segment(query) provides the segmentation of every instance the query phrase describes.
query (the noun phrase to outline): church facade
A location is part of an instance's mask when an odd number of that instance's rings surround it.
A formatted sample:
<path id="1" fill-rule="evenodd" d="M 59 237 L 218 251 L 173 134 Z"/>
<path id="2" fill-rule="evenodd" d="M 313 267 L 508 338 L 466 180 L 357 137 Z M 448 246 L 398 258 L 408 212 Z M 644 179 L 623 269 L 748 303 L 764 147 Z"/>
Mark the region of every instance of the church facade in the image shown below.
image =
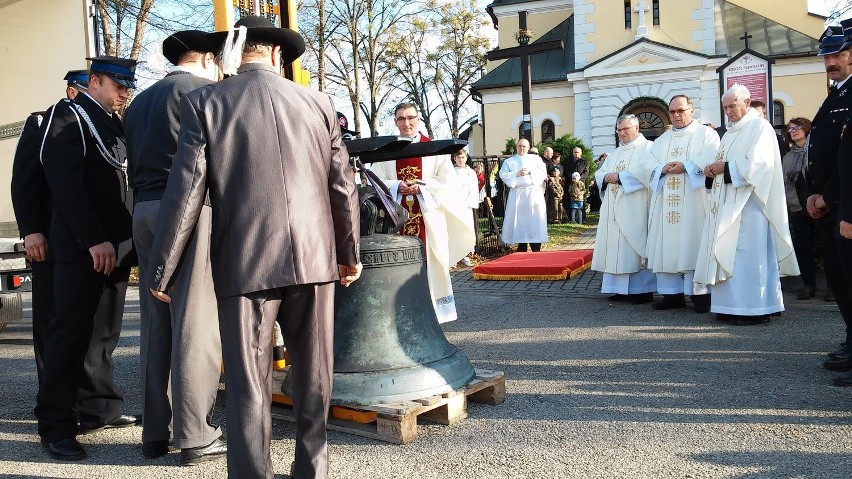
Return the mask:
<path id="1" fill-rule="evenodd" d="M 774 125 L 779 126 L 797 116 L 812 118 L 827 93 L 827 82 L 822 61 L 816 54 L 826 18 L 809 13 L 806 0 L 767 1 L 763 0 L 496 0 L 486 8 L 498 32 L 498 49 L 517 46 L 519 12 L 527 11 L 527 28 L 534 35 L 531 44 L 562 39 L 565 49 L 531 55 L 531 120 L 535 144 L 571 133 L 593 148 L 595 157 L 616 147 L 615 123 L 618 116 L 630 112 L 639 116 L 641 130 L 650 140 L 662 133 L 670 123 L 667 104 L 672 95 L 685 94 L 694 100 L 697 120 L 717 126 L 724 124 L 720 106 L 720 82 L 717 70 L 746 47 L 772 60 L 771 99 Z M 472 86 L 482 106 L 482 121 L 471 137 L 471 153 L 477 155 L 501 153 L 508 138 L 519 138 L 522 120 L 520 59 L 489 61 L 486 74 Z"/>

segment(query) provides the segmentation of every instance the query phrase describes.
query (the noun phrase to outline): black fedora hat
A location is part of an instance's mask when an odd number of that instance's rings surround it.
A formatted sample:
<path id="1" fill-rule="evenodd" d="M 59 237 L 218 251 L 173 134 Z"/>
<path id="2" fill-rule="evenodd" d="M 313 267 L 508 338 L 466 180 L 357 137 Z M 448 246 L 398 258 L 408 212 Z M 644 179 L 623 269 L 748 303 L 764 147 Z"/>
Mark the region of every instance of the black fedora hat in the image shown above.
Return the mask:
<path id="1" fill-rule="evenodd" d="M 176 66 L 181 56 L 190 51 L 195 51 L 205 53 L 209 52 L 216 54 L 218 51 L 216 44 L 211 41 L 207 32 L 196 30 L 183 30 L 175 33 L 165 39 L 162 45 L 163 55 L 173 64 Z"/>
<path id="2" fill-rule="evenodd" d="M 243 17 L 235 23 L 234 28 L 246 27 L 246 37 L 248 41 L 277 45 L 281 47 L 282 64 L 287 65 L 299 58 L 305 51 L 305 44 L 301 35 L 292 29 L 275 27 L 267 18 L 252 15 Z M 229 33 L 228 31 L 208 33 L 210 39 L 219 51 L 223 47 Z"/>
<path id="3" fill-rule="evenodd" d="M 843 45 L 844 41 L 843 28 L 839 26 L 829 26 L 823 34 L 820 39 L 818 56 L 823 56 L 838 53 Z"/>

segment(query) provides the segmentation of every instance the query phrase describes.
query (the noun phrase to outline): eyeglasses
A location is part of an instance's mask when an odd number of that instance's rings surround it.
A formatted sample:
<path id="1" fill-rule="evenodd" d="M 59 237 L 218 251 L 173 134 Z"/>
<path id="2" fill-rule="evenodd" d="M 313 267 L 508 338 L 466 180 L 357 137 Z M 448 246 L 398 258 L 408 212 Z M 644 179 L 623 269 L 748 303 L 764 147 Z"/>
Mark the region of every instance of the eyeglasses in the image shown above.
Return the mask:
<path id="1" fill-rule="evenodd" d="M 787 131 L 791 133 L 793 132 L 802 130 L 802 126 L 798 125 L 791 125 L 791 126 L 787 128 Z"/>
<path id="2" fill-rule="evenodd" d="M 678 114 L 682 115 L 686 112 L 692 109 L 692 107 L 689 107 L 685 109 L 679 109 L 669 110 L 669 112 L 671 115 Z"/>
<path id="3" fill-rule="evenodd" d="M 414 120 L 418 118 L 418 116 L 416 115 L 411 115 L 409 116 L 401 116 L 396 118 L 396 122 L 414 121 Z"/>
<path id="4" fill-rule="evenodd" d="M 629 126 L 631 127 L 617 128 L 616 131 L 618 133 L 626 132 L 628 131 L 635 127 L 636 126 Z"/>

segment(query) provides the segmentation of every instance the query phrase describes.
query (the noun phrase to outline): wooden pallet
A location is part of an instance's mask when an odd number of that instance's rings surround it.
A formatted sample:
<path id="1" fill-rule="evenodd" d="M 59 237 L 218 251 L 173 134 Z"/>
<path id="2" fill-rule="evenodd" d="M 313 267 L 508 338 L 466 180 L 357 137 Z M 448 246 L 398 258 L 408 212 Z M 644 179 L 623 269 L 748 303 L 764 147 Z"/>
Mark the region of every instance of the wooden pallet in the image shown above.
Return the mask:
<path id="1" fill-rule="evenodd" d="M 398 444 L 408 444 L 417 438 L 417 420 L 448 425 L 457 423 L 467 418 L 467 400 L 494 405 L 504 402 L 506 393 L 504 372 L 481 369 L 475 369 L 476 376 L 465 387 L 451 392 L 411 401 L 365 406 L 356 405 L 332 406 L 329 416 L 327 429 L 333 430 Z M 288 404 L 286 397 L 275 394 L 272 411 L 272 417 L 294 421 L 292 406 Z"/>

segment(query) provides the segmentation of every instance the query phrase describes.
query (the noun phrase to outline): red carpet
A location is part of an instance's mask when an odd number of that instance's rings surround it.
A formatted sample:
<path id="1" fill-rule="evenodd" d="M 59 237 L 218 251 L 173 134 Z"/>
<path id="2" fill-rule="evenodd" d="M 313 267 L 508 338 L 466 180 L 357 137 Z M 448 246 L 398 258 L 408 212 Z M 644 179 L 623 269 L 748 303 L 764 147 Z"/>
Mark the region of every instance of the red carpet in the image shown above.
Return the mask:
<path id="1" fill-rule="evenodd" d="M 573 250 L 571 251 L 558 251 L 526 252 L 514 253 L 476 266 L 473 270 L 473 278 L 479 280 L 563 280 L 581 273 L 589 268 L 592 256 L 592 250 Z"/>

